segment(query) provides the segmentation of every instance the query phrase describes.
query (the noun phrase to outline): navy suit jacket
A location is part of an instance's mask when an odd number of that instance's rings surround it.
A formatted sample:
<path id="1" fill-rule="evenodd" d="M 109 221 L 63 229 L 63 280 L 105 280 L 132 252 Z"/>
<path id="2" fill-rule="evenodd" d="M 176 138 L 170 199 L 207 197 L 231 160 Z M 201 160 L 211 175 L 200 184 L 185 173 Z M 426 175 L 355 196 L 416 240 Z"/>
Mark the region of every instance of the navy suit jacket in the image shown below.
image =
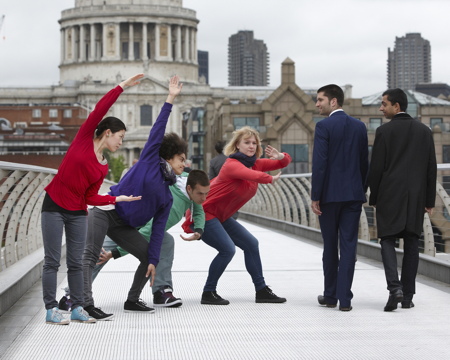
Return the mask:
<path id="1" fill-rule="evenodd" d="M 327 118 L 322 120 L 316 124 L 314 142 L 312 170 L 312 182 L 311 199 L 322 203 L 356 201 L 366 202 L 366 180 L 368 169 L 368 149 L 367 130 L 365 124 L 359 120 L 351 117 L 342 111 L 337 111 Z"/>

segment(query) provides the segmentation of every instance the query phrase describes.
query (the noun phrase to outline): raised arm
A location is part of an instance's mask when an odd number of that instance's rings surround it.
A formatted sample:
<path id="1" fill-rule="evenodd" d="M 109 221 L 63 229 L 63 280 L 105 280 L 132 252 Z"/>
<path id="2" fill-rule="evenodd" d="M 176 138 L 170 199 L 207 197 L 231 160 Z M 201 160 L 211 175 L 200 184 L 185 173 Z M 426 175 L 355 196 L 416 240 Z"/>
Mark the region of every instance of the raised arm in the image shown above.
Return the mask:
<path id="1" fill-rule="evenodd" d="M 166 100 L 167 103 L 173 104 L 174 99 L 180 94 L 183 84 L 179 82 L 179 78 L 177 74 L 170 79 L 169 84 L 169 92 L 168 96 Z"/>

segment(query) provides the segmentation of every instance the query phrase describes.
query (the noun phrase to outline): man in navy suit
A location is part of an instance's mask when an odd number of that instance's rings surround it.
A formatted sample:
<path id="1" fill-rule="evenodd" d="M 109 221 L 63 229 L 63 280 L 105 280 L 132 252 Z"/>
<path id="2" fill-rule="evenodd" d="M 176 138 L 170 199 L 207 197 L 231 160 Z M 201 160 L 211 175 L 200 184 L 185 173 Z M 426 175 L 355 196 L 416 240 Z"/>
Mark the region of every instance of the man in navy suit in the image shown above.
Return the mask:
<path id="1" fill-rule="evenodd" d="M 316 124 L 314 142 L 312 173 L 311 207 L 313 212 L 318 215 L 324 244 L 323 256 L 324 288 L 323 295 L 319 295 L 318 300 L 319 304 L 334 308 L 339 300 L 339 309 L 344 312 L 352 309 L 351 302 L 353 295 L 351 291 L 355 265 L 359 223 L 363 203 L 366 202 L 365 183 L 368 170 L 368 150 L 367 129 L 363 122 L 349 116 L 342 109 L 344 98 L 343 90 L 339 86 L 332 84 L 321 87 L 317 93 L 316 106 L 319 110 L 319 114 L 327 117 Z"/>

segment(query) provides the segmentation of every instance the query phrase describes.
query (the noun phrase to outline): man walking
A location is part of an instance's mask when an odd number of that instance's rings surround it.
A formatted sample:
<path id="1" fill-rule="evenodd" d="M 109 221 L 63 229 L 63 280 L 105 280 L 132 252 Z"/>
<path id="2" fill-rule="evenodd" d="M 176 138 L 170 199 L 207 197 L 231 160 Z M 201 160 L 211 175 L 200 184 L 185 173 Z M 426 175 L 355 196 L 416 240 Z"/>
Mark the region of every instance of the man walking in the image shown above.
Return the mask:
<path id="1" fill-rule="evenodd" d="M 434 142 L 431 131 L 427 126 L 414 119 L 406 113 L 408 103 L 406 94 L 400 89 L 391 89 L 384 92 L 380 109 L 386 118 L 392 120 L 377 128 L 372 154 L 369 176 L 370 195 L 369 204 L 376 207 L 376 213 L 378 236 L 381 240 L 381 251 L 387 284 L 390 294 L 384 311 L 392 311 L 397 309 L 397 304 L 401 302 L 403 308 L 411 308 L 415 306 L 412 300 L 415 290 L 415 279 L 418 267 L 419 255 L 418 243 L 423 227 L 424 212 L 432 213 L 435 204 L 437 171 Z M 397 238 L 404 238 L 404 254 L 400 281 L 398 276 L 395 246 Z"/>
<path id="2" fill-rule="evenodd" d="M 324 86 L 318 90 L 316 106 L 319 110 L 320 115 L 329 116 L 316 124 L 314 142 L 312 173 L 311 207 L 313 212 L 318 215 L 324 244 L 323 256 L 324 290 L 323 295 L 318 296 L 318 303 L 334 309 L 339 300 L 339 310 L 344 311 L 352 310 L 351 301 L 353 297 L 351 290 L 354 273 L 359 222 L 363 204 L 366 200 L 365 191 L 365 184 L 368 168 L 368 143 L 366 126 L 360 121 L 347 115 L 342 109 L 344 94 L 339 86 L 333 84 Z"/>

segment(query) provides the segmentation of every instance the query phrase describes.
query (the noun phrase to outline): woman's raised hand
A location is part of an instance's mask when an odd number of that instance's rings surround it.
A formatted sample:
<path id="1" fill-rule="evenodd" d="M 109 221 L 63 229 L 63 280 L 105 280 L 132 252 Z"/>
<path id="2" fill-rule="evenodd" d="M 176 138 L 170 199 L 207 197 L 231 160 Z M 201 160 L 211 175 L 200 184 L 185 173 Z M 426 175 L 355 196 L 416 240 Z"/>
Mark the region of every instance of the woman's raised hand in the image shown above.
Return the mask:
<path id="1" fill-rule="evenodd" d="M 128 87 L 131 87 L 135 85 L 140 83 L 140 81 L 144 76 L 143 72 L 139 74 L 137 74 L 131 77 L 126 80 L 122 81 L 119 85 L 120 86 L 124 89 Z"/>
<path id="2" fill-rule="evenodd" d="M 268 158 L 272 160 L 281 160 L 284 158 L 284 154 L 279 152 L 278 150 L 269 145 L 267 145 L 267 146 L 265 149 L 265 153 Z"/>

